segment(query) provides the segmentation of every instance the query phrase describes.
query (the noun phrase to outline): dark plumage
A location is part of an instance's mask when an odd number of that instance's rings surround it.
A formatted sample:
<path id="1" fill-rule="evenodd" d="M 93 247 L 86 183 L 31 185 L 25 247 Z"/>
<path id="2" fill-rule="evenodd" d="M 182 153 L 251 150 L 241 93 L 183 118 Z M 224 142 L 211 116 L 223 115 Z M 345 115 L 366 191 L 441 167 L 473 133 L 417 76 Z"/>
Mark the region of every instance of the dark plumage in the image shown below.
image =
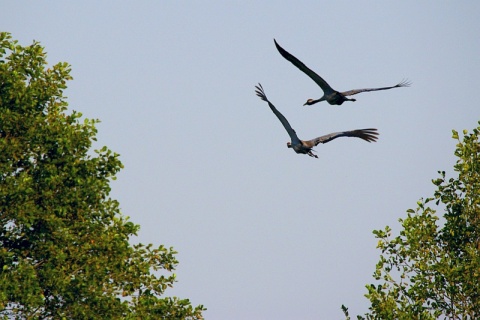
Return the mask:
<path id="1" fill-rule="evenodd" d="M 362 129 L 332 133 L 310 140 L 305 141 L 299 139 L 294 129 L 290 125 L 288 121 L 275 107 L 267 98 L 261 84 L 258 84 L 255 91 L 257 95 L 263 100 L 267 102 L 270 108 L 283 125 L 290 137 L 291 142 L 287 142 L 287 147 L 292 148 L 296 153 L 307 154 L 312 157 L 318 158 L 318 156 L 314 154 L 312 148 L 321 143 L 326 143 L 340 137 L 355 137 L 360 138 L 368 142 L 375 142 L 378 137 L 377 129 Z"/>
<path id="2" fill-rule="evenodd" d="M 374 88 L 356 89 L 348 91 L 343 92 L 339 92 L 335 90 L 322 78 L 299 60 L 284 49 L 273 39 L 277 49 L 284 58 L 289 61 L 308 76 L 319 85 L 324 92 L 324 95 L 319 99 L 308 99 L 304 105 L 312 105 L 318 102 L 325 101 L 332 105 L 340 105 L 347 101 L 356 101 L 356 99 L 350 99 L 346 97 L 349 96 L 364 92 L 386 90 L 394 88 L 403 87 L 407 87 L 411 84 L 407 79 L 401 82 L 394 86 L 378 88 Z"/>

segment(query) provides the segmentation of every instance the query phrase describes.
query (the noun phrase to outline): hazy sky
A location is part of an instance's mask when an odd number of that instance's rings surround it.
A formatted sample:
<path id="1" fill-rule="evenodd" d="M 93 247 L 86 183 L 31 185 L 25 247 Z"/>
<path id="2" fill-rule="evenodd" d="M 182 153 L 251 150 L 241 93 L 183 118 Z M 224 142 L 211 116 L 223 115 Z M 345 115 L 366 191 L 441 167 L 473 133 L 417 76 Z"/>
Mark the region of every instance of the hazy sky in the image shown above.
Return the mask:
<path id="1" fill-rule="evenodd" d="M 85 117 L 100 119 L 97 148 L 105 145 L 120 155 L 125 167 L 111 187 L 125 214 L 142 227 L 137 241 L 172 246 L 178 251 L 177 285 L 166 294 L 190 299 L 194 305 L 206 305 L 206 319 L 342 319 L 341 304 L 348 305 L 352 316 L 368 311 L 365 284 L 373 282 L 372 274 L 379 256 L 372 230 L 390 226 L 398 233 L 398 219 L 422 197 L 432 196 L 435 187 L 430 183 L 440 169 L 452 174 L 454 143 L 450 130 L 473 129 L 480 118 L 480 104 L 477 96 L 480 85 L 480 2 L 476 1 L 388 1 L 294 1 L 282 4 L 278 2 L 162 1 L 0 1 L 0 30 L 9 32 L 25 46 L 36 40 L 46 47 L 49 63 L 70 62 L 74 79 L 66 92 L 71 109 L 82 112 Z M 317 147 L 319 159 L 296 154 L 285 146 L 289 137 L 269 107 L 254 94 L 254 85 L 261 82 L 268 97 L 288 119 L 301 138 L 309 139 L 335 131 L 374 127 L 381 132 L 378 143 L 345 137 Z M 408 77 L 413 87 L 356 95 L 357 101 L 334 107 L 324 102 L 310 107 L 302 107 L 307 98 L 318 98 L 323 94 L 316 84 L 278 54 L 272 38 L 322 76 L 337 90 L 393 85 Z"/>

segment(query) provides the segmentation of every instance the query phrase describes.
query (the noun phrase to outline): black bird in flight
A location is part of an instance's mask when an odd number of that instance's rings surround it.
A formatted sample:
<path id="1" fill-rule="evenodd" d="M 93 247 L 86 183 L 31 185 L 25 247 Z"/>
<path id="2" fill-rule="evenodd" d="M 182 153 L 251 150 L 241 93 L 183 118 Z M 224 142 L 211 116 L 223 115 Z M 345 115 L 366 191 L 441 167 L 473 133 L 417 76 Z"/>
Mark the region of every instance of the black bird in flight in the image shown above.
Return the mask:
<path id="1" fill-rule="evenodd" d="M 347 101 L 356 101 L 356 99 L 347 98 L 347 96 L 351 96 L 360 93 L 365 92 L 385 90 L 401 87 L 407 87 L 411 84 L 408 80 L 404 80 L 396 85 L 394 86 L 378 88 L 374 88 L 356 89 L 348 91 L 343 92 L 339 92 L 335 90 L 322 78 L 316 73 L 310 69 L 304 64 L 294 56 L 281 47 L 274 38 L 274 41 L 277 49 L 284 58 L 289 61 L 299 69 L 307 75 L 315 82 L 319 85 L 324 92 L 324 94 L 321 98 L 317 99 L 308 99 L 304 105 L 312 105 L 319 102 L 323 101 L 327 101 L 330 105 L 340 105 Z"/>
<path id="2" fill-rule="evenodd" d="M 261 84 L 258 84 L 255 88 L 256 95 L 260 97 L 262 100 L 267 102 L 270 108 L 283 125 L 290 137 L 291 142 L 287 142 L 287 147 L 292 149 L 299 154 L 306 154 L 312 157 L 318 158 L 318 156 L 314 154 L 312 148 L 321 143 L 326 143 L 340 137 L 355 137 L 360 138 L 368 142 L 375 142 L 378 137 L 377 129 L 369 128 L 371 129 L 361 129 L 332 133 L 309 140 L 305 141 L 299 139 L 294 129 L 290 125 L 288 121 L 275 107 L 267 98 Z"/>

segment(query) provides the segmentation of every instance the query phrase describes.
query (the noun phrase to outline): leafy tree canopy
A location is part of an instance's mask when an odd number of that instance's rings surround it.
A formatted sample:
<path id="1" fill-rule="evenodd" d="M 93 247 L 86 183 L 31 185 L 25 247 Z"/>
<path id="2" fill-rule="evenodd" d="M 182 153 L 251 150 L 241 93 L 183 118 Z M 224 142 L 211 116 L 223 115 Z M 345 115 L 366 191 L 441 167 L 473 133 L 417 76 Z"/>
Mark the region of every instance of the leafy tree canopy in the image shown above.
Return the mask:
<path id="1" fill-rule="evenodd" d="M 383 230 L 375 230 L 374 234 L 378 240 L 378 247 L 382 252 L 373 275 L 378 284 L 366 285 L 368 292 L 366 296 L 371 304 L 369 310 L 365 317 L 357 316 L 358 319 L 480 319 L 480 138 L 480 125 L 469 134 L 464 130 L 463 142 L 459 137 L 458 132 L 453 131 L 453 138 L 457 140 L 455 155 L 458 159 L 453 170 L 459 175 L 455 178 L 447 179 L 444 171 L 439 172 L 440 177 L 432 181 L 437 187 L 433 197 L 418 201 L 416 210 L 407 209 L 407 217 L 400 220 L 403 228 L 397 237 L 391 238 L 391 230 L 388 226 Z M 349 320 L 348 308 L 341 306 Z M 441 219 L 436 212 L 441 210 L 445 212 Z"/>
<path id="2" fill-rule="evenodd" d="M 67 114 L 67 103 L 63 93 L 70 76 L 70 66 L 65 62 L 47 68 L 46 55 L 42 46 L 36 42 L 24 48 L 11 38 L 11 34 L 3 32 L 0 36 L 0 318 L 43 319 L 202 319 L 203 306 L 192 307 L 188 299 L 160 297 L 175 281 L 174 269 L 178 263 L 174 249 L 141 244 L 131 245 L 128 241 L 140 228 L 121 215 L 118 202 L 109 197 L 110 188 L 109 184 L 122 167 L 119 156 L 105 147 L 100 150 L 90 150 L 96 134 L 96 120 L 80 120 L 81 114 L 74 111 Z"/>

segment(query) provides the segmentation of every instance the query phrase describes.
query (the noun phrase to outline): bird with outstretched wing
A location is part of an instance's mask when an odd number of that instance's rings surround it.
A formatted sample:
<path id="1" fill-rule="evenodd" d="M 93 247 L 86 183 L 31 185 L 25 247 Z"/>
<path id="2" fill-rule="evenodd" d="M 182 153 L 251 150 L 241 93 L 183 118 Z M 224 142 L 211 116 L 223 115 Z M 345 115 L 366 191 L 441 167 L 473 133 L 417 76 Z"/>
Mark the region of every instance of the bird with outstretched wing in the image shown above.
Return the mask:
<path id="1" fill-rule="evenodd" d="M 356 99 L 347 98 L 347 96 L 351 96 L 359 93 L 366 92 L 385 90 L 402 87 L 407 87 L 412 84 L 407 80 L 404 80 L 396 85 L 395 86 L 376 88 L 372 88 L 356 89 L 343 92 L 339 92 L 335 90 L 320 76 L 309 68 L 294 56 L 281 47 L 274 38 L 274 42 L 277 49 L 282 56 L 307 75 L 324 91 L 324 95 L 318 99 L 308 99 L 304 105 L 312 105 L 322 101 L 326 101 L 332 105 L 340 105 L 347 101 L 356 101 Z"/>
<path id="2" fill-rule="evenodd" d="M 378 139 L 377 135 L 378 135 L 377 129 L 369 128 L 371 129 L 361 129 L 331 133 L 311 140 L 300 140 L 295 131 L 291 126 L 288 121 L 276 108 L 268 99 L 260 82 L 255 88 L 256 95 L 260 97 L 262 100 L 267 102 L 270 108 L 280 121 L 286 130 L 290 137 L 291 141 L 287 143 L 287 147 L 292 149 L 299 154 L 306 154 L 312 157 L 318 158 L 318 156 L 314 154 L 312 148 L 321 143 L 326 143 L 340 137 L 356 137 L 364 140 L 368 142 L 374 142 Z"/>

